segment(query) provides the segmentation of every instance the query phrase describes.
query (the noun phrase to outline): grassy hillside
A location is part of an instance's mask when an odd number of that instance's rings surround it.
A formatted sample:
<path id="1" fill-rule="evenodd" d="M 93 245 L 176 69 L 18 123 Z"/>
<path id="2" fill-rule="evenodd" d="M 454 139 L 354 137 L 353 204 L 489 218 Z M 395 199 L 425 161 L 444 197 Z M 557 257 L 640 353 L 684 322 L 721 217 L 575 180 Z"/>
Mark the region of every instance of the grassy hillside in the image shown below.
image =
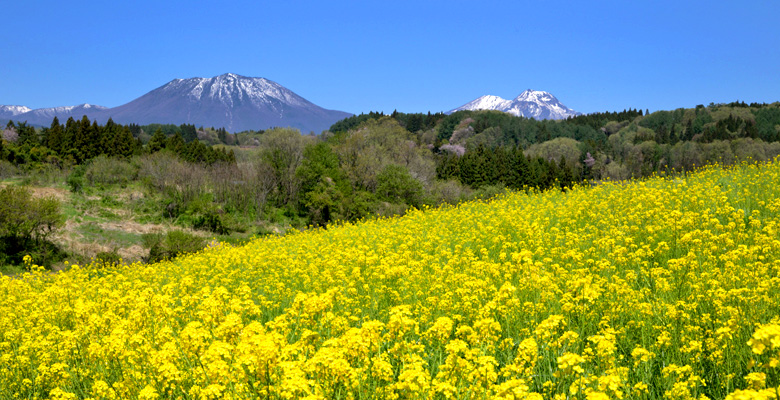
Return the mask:
<path id="1" fill-rule="evenodd" d="M 488 201 L 413 212 L 401 218 L 382 219 L 256 240 L 242 247 L 218 246 L 169 262 L 118 267 L 84 266 L 53 274 L 41 271 L 0 279 L 0 398 L 351 398 L 583 398 L 719 398 L 741 395 L 777 396 L 780 356 L 780 238 L 780 162 L 766 164 L 704 169 L 685 177 L 605 184 L 563 192 L 513 193 Z"/>

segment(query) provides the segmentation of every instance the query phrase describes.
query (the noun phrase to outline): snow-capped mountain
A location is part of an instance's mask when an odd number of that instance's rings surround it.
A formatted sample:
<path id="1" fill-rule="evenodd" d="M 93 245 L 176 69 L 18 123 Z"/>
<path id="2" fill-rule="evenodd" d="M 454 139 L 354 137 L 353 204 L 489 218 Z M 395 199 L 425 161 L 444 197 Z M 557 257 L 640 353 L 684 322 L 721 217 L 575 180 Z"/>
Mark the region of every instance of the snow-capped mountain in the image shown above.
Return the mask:
<path id="1" fill-rule="evenodd" d="M 84 115 L 103 124 L 111 117 L 115 122 L 124 124 L 135 123 L 141 125 L 154 123 L 175 124 L 189 124 L 208 127 L 223 127 L 232 132 L 265 129 L 276 126 L 297 128 L 306 133 L 312 131 L 319 133 L 337 121 L 352 115 L 341 111 L 327 110 L 314 104 L 275 82 L 262 78 L 253 78 L 229 73 L 210 78 L 175 79 L 126 104 L 112 108 L 88 105 L 31 110 L 8 118 L 33 124 L 48 126 L 56 115 L 63 124 L 68 117 L 80 118 Z"/>
<path id="2" fill-rule="evenodd" d="M 9 119 L 17 115 L 25 113 L 31 111 L 31 109 L 27 107 L 23 106 L 11 105 L 0 105 L 0 119 Z"/>
<path id="3" fill-rule="evenodd" d="M 353 114 L 339 111 L 327 110 L 312 103 L 279 84 L 264 78 L 251 78 L 229 73 L 211 78 L 176 79 L 154 90 L 127 104 L 108 110 L 106 114 L 119 123 L 132 122 L 143 124 L 156 122 L 185 123 L 201 126 L 223 127 L 232 132 L 253 129 L 266 129 L 274 126 L 299 128 L 304 134 L 313 131 L 318 133 L 326 129 L 335 122 Z"/>
<path id="4" fill-rule="evenodd" d="M 453 109 L 449 113 L 464 110 L 497 110 L 509 113 L 518 116 L 537 119 L 563 119 L 581 114 L 565 106 L 554 96 L 548 92 L 528 89 L 524 91 L 513 100 L 507 100 L 497 96 L 487 95 L 476 99 L 460 107 Z"/>
<path id="5" fill-rule="evenodd" d="M 71 115 L 75 118 L 80 118 L 84 115 L 92 116 L 109 108 L 85 103 L 80 105 L 33 109 L 21 114 L 16 115 L 12 119 L 23 121 L 28 121 L 29 123 L 46 126 L 50 125 L 55 115 L 63 124 Z"/>

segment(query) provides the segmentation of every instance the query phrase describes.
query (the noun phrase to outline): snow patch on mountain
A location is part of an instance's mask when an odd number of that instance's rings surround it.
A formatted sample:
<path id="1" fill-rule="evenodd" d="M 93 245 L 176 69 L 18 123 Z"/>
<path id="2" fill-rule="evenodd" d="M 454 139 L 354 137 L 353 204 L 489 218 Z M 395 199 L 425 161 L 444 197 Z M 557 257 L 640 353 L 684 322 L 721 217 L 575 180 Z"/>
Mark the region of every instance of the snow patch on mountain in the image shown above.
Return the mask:
<path id="1" fill-rule="evenodd" d="M 278 103 L 283 103 L 289 106 L 311 106 L 309 102 L 277 83 L 264 78 L 252 78 L 230 73 L 211 78 L 200 78 L 178 79 L 172 81 L 157 90 L 164 92 L 179 93 L 185 92 L 191 102 L 199 102 L 207 99 L 218 102 L 229 108 L 246 103 L 258 106 L 269 106 L 275 109 L 278 108 Z"/>
<path id="2" fill-rule="evenodd" d="M 465 105 L 458 108 L 454 111 L 465 110 L 497 110 L 506 108 L 510 105 L 511 101 L 502 98 L 498 96 L 489 95 L 485 95 L 470 102 Z"/>

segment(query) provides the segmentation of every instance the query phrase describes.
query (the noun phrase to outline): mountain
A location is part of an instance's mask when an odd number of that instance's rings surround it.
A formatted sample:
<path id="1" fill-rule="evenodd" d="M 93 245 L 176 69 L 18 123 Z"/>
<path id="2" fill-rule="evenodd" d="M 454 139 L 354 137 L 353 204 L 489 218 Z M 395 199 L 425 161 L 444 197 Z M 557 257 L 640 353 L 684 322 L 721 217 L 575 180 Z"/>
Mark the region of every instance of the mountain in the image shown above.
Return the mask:
<path id="1" fill-rule="evenodd" d="M 229 131 L 234 132 L 252 129 L 257 130 L 276 126 L 297 128 L 306 133 L 313 131 L 318 133 L 328 128 L 332 124 L 353 114 L 340 111 L 327 110 L 312 103 L 279 84 L 263 78 L 251 78 L 233 74 L 226 74 L 211 78 L 176 79 L 124 105 L 106 111 L 106 116 L 112 117 L 117 123 L 130 123 L 146 124 L 155 122 L 186 123 L 201 126 L 225 127 Z"/>
<path id="2" fill-rule="evenodd" d="M 528 89 L 524 91 L 513 100 L 507 100 L 497 96 L 487 95 L 476 99 L 460 107 L 453 109 L 449 113 L 464 110 L 497 110 L 509 113 L 518 116 L 537 119 L 563 119 L 581 114 L 565 106 L 554 96 L 548 92 Z"/>
<path id="3" fill-rule="evenodd" d="M 31 109 L 27 107 L 23 106 L 5 105 L 0 105 L 0 119 L 11 119 L 15 116 L 21 114 L 31 111 Z"/>
<path id="4" fill-rule="evenodd" d="M 64 123 L 68 117 L 80 118 L 84 115 L 101 123 L 111 118 L 116 122 L 124 124 L 135 123 L 141 125 L 156 123 L 180 125 L 184 123 L 208 127 L 223 127 L 232 132 L 265 129 L 276 126 L 297 128 L 305 133 L 312 131 L 319 133 L 337 121 L 353 115 L 342 111 L 327 110 L 312 103 L 279 84 L 263 78 L 253 78 L 230 73 L 211 78 L 176 79 L 126 104 L 112 108 L 88 105 L 31 110 L 13 115 L 10 119 L 48 126 L 55 115 Z"/>
<path id="5" fill-rule="evenodd" d="M 61 123 L 64 123 L 68 117 L 72 116 L 76 119 L 80 118 L 84 115 L 92 116 L 109 109 L 106 107 L 88 104 L 79 104 L 81 105 L 34 109 L 17 115 L 11 119 L 22 121 L 29 121 L 27 123 L 45 126 L 49 126 L 56 115 L 59 118 Z"/>

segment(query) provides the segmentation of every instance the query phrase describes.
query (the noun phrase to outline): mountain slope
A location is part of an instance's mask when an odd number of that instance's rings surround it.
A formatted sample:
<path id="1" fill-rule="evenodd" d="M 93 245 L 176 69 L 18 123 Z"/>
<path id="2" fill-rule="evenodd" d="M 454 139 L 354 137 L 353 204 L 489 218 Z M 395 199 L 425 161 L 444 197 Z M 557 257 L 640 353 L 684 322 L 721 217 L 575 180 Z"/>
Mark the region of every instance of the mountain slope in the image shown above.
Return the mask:
<path id="1" fill-rule="evenodd" d="M 262 78 L 250 78 L 233 74 L 225 74 L 212 78 L 176 79 L 126 104 L 106 111 L 105 117 L 111 117 L 118 123 L 134 122 L 140 124 L 159 122 L 180 123 L 208 126 L 223 127 L 232 132 L 252 129 L 257 130 L 276 126 L 297 128 L 306 133 L 310 131 L 319 132 L 326 129 L 333 123 L 352 114 L 346 112 L 327 110 L 312 103 L 275 82 Z"/>
<path id="2" fill-rule="evenodd" d="M 528 89 L 512 100 L 507 100 L 497 96 L 486 95 L 472 101 L 449 112 L 450 113 L 463 110 L 497 110 L 509 113 L 518 116 L 537 119 L 564 119 L 571 116 L 575 116 L 581 114 L 563 105 L 556 97 L 548 92 Z"/>

